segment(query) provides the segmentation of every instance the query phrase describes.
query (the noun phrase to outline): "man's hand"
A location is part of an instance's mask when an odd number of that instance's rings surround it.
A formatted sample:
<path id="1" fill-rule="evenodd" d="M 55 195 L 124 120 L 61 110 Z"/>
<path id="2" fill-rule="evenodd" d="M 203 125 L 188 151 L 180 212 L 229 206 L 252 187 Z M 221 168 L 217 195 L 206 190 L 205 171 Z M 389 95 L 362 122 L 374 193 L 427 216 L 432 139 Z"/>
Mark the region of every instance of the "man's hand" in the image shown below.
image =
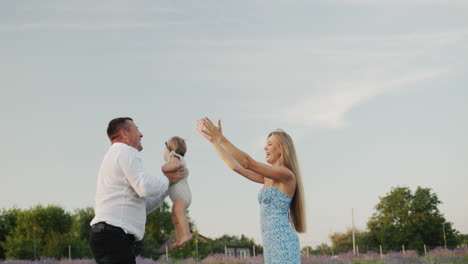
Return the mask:
<path id="1" fill-rule="evenodd" d="M 175 183 L 182 179 L 188 175 L 188 169 L 184 167 L 181 167 L 181 168 L 174 172 L 168 172 L 164 173 L 167 178 L 168 178 L 170 183 Z"/>

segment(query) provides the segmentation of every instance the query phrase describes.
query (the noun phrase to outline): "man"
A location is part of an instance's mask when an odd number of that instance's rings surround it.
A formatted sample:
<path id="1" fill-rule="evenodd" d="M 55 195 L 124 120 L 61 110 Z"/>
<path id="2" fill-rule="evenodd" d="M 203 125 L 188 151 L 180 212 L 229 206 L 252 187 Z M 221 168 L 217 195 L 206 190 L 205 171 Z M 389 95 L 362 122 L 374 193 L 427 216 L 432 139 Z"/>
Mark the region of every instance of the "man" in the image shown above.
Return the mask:
<path id="1" fill-rule="evenodd" d="M 135 240 L 141 240 L 144 234 L 146 219 L 146 215 L 161 205 L 167 194 L 168 185 L 181 179 L 188 173 L 183 167 L 173 173 L 168 173 L 164 176 L 150 176 L 143 167 L 140 152 L 143 148 L 141 144 L 142 134 L 131 118 L 126 117 L 112 119 L 108 124 L 107 134 L 112 143 L 102 162 L 97 179 L 95 216 L 91 222 L 90 246 L 95 259 L 98 264 L 123 263 L 135 263 Z"/>

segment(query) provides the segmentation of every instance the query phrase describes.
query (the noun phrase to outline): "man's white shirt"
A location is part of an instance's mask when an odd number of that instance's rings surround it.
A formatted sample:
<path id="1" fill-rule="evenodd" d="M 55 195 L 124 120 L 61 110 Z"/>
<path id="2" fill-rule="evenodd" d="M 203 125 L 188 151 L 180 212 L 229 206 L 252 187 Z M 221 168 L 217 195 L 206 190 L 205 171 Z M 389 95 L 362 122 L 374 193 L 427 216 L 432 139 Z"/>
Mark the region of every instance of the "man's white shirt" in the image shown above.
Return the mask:
<path id="1" fill-rule="evenodd" d="M 124 143 L 114 143 L 105 155 L 101 165 L 97 179 L 95 212 L 95 216 L 89 225 L 93 225 L 102 222 L 122 228 L 126 233 L 134 235 L 137 240 L 141 240 L 144 235 L 146 219 L 146 215 L 161 205 L 166 197 L 169 184 L 167 177 L 163 176 L 152 176 L 143 168 L 141 155 L 138 150 Z"/>

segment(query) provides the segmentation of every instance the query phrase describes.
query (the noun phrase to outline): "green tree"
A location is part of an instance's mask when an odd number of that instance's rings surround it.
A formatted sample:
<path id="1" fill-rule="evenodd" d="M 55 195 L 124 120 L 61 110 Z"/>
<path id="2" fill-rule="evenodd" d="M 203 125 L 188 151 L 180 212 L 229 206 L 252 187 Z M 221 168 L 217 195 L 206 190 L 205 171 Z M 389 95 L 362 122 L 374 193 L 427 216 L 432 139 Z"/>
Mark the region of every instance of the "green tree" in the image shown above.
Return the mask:
<path id="1" fill-rule="evenodd" d="M 87 207 L 83 209 L 76 209 L 72 217 L 72 227 L 70 231 L 71 245 L 71 254 L 72 258 L 88 258 L 92 257 L 92 254 L 88 244 L 89 234 L 91 228 L 90 223 L 94 216 L 94 209 L 90 207 Z"/>
<path id="2" fill-rule="evenodd" d="M 171 250 L 169 254 L 171 258 L 181 259 L 190 258 L 197 258 L 197 246 L 198 248 L 198 259 L 202 259 L 206 257 L 210 254 L 219 253 L 225 253 L 225 246 L 239 246 L 251 248 L 255 247 L 255 252 L 257 255 L 263 253 L 263 248 L 255 243 L 254 240 L 243 235 L 239 236 L 225 235 L 215 239 L 211 239 L 197 234 L 197 232 L 193 232 L 194 238 L 183 248 Z"/>
<path id="3" fill-rule="evenodd" d="M 385 251 L 394 250 L 400 250 L 403 244 L 406 249 L 422 250 L 424 245 L 430 248 L 444 245 L 443 228 L 445 230 L 447 241 L 447 246 L 452 247 L 456 246 L 458 232 L 452 227 L 452 223 L 446 221 L 438 209 L 438 206 L 441 202 L 435 193 L 431 192 L 431 188 L 425 188 L 417 187 L 414 195 L 408 187 L 397 187 L 392 189 L 385 197 L 381 197 L 379 203 L 375 206 L 376 211 L 372 216 L 367 224 L 369 232 L 369 240 L 376 251 L 381 244 Z"/>
<path id="4" fill-rule="evenodd" d="M 68 213 L 62 207 L 51 205 L 44 207 L 39 205 L 26 210 L 14 209 L 0 211 L 0 253 L 4 254 L 0 258 L 17 259 L 30 259 L 44 257 L 50 257 L 61 258 L 68 257 L 68 247 L 71 246 L 71 258 L 77 258 L 92 257 L 88 244 L 88 240 L 90 228 L 89 224 L 94 216 L 94 210 L 90 207 L 75 210 L 73 214 Z M 212 253 L 224 253 L 225 246 L 236 246 L 255 247 L 256 254 L 260 254 L 264 251 L 261 246 L 255 244 L 253 240 L 243 235 L 235 236 L 225 235 L 217 239 L 211 239 L 198 234 L 193 221 L 189 219 L 190 228 L 193 232 L 193 239 L 187 243 L 184 248 L 170 250 L 170 258 L 184 259 L 189 257 L 202 259 Z M 137 242 L 137 255 L 149 258 L 157 258 L 156 252 L 165 241 L 175 233 L 168 204 L 164 203 L 161 207 L 148 215 L 144 240 Z"/>
<path id="5" fill-rule="evenodd" d="M 332 255 L 332 247 L 325 243 L 321 243 L 323 244 L 318 245 L 312 253 L 315 255 Z"/>
<path id="6" fill-rule="evenodd" d="M 172 222 L 172 217 L 169 205 L 165 201 L 160 207 L 156 209 L 147 216 L 144 239 L 136 243 L 137 247 L 137 254 L 146 257 L 157 258 L 156 252 L 159 248 L 174 232 L 174 228 Z"/>
<path id="7" fill-rule="evenodd" d="M 0 212 L 0 259 L 5 259 L 5 249 L 4 244 L 6 240 L 6 237 L 15 229 L 16 225 L 17 218 L 20 211 L 19 209 L 14 208 L 9 210 L 3 209 Z"/>
<path id="8" fill-rule="evenodd" d="M 225 246 L 236 246 L 251 247 L 255 246 L 256 248 L 256 254 L 261 254 L 262 251 L 263 253 L 263 248 L 260 246 L 255 244 L 253 239 L 248 238 L 243 235 L 239 236 L 241 237 L 230 235 L 224 235 L 214 240 L 213 241 L 213 245 L 212 247 L 213 253 L 224 253 L 225 249 Z"/>
<path id="9" fill-rule="evenodd" d="M 28 210 L 20 211 L 17 216 L 16 226 L 6 237 L 5 242 L 2 244 L 5 250 L 5 257 L 12 259 L 34 259 L 34 245 L 36 245 L 36 256 L 51 257 L 61 258 L 66 256 L 67 241 L 70 239 L 69 234 L 72 224 L 72 218 L 70 214 L 64 211 L 61 207 L 50 205 L 46 207 L 40 205 Z"/>
<path id="10" fill-rule="evenodd" d="M 301 253 L 302 255 L 313 254 L 312 252 L 314 251 L 312 247 L 313 246 L 306 246 L 301 249 Z"/>
<path id="11" fill-rule="evenodd" d="M 461 247 L 467 247 L 468 243 L 468 234 L 460 234 L 458 240 L 458 246 Z"/>
<path id="12" fill-rule="evenodd" d="M 176 249 L 171 250 L 169 254 L 171 258 L 179 259 L 194 258 L 202 259 L 212 253 L 213 240 L 209 238 L 204 237 L 198 234 L 198 231 L 195 231 L 192 233 L 193 237 L 184 247 Z"/>
<path id="13" fill-rule="evenodd" d="M 306 246 L 301 249 L 301 254 L 304 255 L 308 255 L 306 254 L 313 255 L 333 255 L 334 253 L 331 246 L 326 243 L 321 243 L 315 247 L 315 249 L 310 246 Z"/>
<path id="14" fill-rule="evenodd" d="M 334 254 L 353 252 L 352 229 L 348 228 L 346 232 L 342 233 L 336 232 L 330 235 L 329 238 L 331 239 L 332 243 L 330 250 L 333 250 Z M 370 244 L 368 237 L 368 233 L 362 230 L 356 229 L 355 232 L 355 244 L 359 253 L 363 253 L 367 252 Z"/>

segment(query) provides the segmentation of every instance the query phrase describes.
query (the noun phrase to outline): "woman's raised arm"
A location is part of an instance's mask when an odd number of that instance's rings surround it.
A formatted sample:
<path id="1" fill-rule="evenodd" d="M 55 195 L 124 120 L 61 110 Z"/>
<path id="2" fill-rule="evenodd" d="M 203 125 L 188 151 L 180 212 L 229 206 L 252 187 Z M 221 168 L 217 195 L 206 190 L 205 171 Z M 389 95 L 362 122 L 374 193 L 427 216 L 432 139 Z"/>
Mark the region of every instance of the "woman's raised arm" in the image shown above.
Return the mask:
<path id="1" fill-rule="evenodd" d="M 218 154 L 223 160 L 229 168 L 241 175 L 252 181 L 263 184 L 264 182 L 264 177 L 261 175 L 251 170 L 245 168 L 240 165 L 238 161 L 217 142 L 212 142 L 213 147 L 214 147 Z"/>
<path id="2" fill-rule="evenodd" d="M 223 135 L 222 131 L 221 120 L 218 120 L 218 126 L 215 126 L 209 118 L 206 117 L 197 121 L 197 128 L 198 132 L 204 136 L 208 140 L 213 143 L 214 142 L 218 143 L 231 155 L 239 162 L 242 167 L 248 168 L 249 164 L 253 159 L 246 153 L 239 149 L 234 145 Z"/>
<path id="3" fill-rule="evenodd" d="M 213 144 L 213 146 L 219 155 L 230 169 L 234 171 L 252 181 L 259 183 L 264 183 L 264 177 L 250 170 L 245 168 L 239 163 L 237 159 L 232 156 L 219 142 L 218 140 L 214 140 L 210 133 L 205 132 L 204 127 L 199 119 L 197 122 L 197 131 Z"/>
<path id="4" fill-rule="evenodd" d="M 295 179 L 294 173 L 290 170 L 284 167 L 274 166 L 268 165 L 257 161 L 231 143 L 223 134 L 220 119 L 218 122 L 218 126 L 215 126 L 209 118 L 206 117 L 197 121 L 197 131 L 201 134 L 214 145 L 218 145 L 233 157 L 242 167 L 263 177 L 282 182 L 287 182 Z M 219 154 L 218 148 L 217 150 Z"/>
<path id="5" fill-rule="evenodd" d="M 253 160 L 254 161 L 250 163 L 250 165 L 248 169 L 253 171 L 265 177 L 266 178 L 272 179 L 272 180 L 285 183 L 290 181 L 295 180 L 295 176 L 293 172 L 287 168 L 286 167 L 274 166 L 266 164 Z"/>

